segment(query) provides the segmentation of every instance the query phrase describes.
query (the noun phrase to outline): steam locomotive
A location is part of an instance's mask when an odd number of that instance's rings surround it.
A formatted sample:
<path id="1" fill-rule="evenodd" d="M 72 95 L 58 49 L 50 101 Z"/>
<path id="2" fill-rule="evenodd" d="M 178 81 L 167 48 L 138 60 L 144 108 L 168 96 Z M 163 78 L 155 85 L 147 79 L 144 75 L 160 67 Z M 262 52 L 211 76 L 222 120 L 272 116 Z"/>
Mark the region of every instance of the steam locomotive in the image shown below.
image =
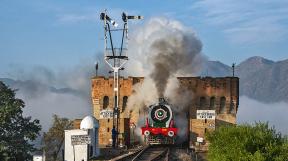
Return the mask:
<path id="1" fill-rule="evenodd" d="M 173 113 L 170 105 L 166 102 L 164 98 L 160 98 L 158 103 L 149 106 L 148 112 L 148 116 L 146 119 L 146 125 L 143 127 L 141 127 L 142 133 L 143 137 L 144 135 L 144 140 L 146 144 L 174 144 L 178 129 L 176 128 L 174 124 Z"/>

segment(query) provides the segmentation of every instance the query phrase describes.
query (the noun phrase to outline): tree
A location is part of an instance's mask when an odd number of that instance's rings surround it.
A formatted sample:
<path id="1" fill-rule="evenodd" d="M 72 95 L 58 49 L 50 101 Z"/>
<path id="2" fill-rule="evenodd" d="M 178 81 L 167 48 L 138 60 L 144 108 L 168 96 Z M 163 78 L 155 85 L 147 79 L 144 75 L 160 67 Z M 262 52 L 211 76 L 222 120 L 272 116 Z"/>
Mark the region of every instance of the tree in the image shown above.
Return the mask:
<path id="1" fill-rule="evenodd" d="M 64 130 L 71 129 L 72 127 L 72 121 L 66 118 L 60 118 L 59 116 L 55 115 L 53 115 L 53 124 L 52 126 L 47 133 L 44 133 L 44 148 L 46 156 L 46 160 L 49 161 L 54 161 L 61 160 L 61 157 L 59 157 L 59 154 L 63 145 L 64 141 Z"/>
<path id="2" fill-rule="evenodd" d="M 31 154 L 35 149 L 31 143 L 31 141 L 35 140 L 38 135 L 41 128 L 40 124 L 38 119 L 32 120 L 31 121 L 31 117 L 23 117 L 23 108 L 25 107 L 25 103 L 21 99 L 15 98 L 15 91 L 6 86 L 3 82 L 0 81 L 0 160 L 7 161 L 13 160 L 20 161 L 31 160 Z"/>
<path id="3" fill-rule="evenodd" d="M 288 146 L 287 137 L 284 137 L 273 128 L 269 128 L 268 123 L 256 123 L 252 125 L 247 124 L 235 126 L 225 126 L 221 127 L 213 132 L 207 134 L 207 138 L 210 142 L 208 154 L 209 161 L 272 161 L 284 161 L 288 160 Z"/>

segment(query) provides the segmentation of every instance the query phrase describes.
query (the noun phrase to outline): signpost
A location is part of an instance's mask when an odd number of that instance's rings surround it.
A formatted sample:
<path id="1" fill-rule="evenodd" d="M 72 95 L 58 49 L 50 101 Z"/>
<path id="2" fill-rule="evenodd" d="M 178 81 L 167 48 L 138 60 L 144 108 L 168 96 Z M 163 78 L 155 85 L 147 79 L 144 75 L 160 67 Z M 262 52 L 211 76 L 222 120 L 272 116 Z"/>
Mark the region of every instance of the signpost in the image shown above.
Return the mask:
<path id="1" fill-rule="evenodd" d="M 91 137 L 88 135 L 71 135 L 71 143 L 73 147 L 73 149 L 74 161 L 75 161 L 75 145 L 86 145 L 91 144 Z"/>
<path id="2" fill-rule="evenodd" d="M 215 110 L 197 110 L 197 119 L 210 119 L 215 120 L 216 115 Z"/>
<path id="3" fill-rule="evenodd" d="M 100 119 L 104 119 L 113 118 L 113 110 L 107 110 L 109 109 L 105 110 L 101 110 L 100 113 Z M 117 119 L 116 113 L 115 116 Z"/>
<path id="4" fill-rule="evenodd" d="M 197 142 L 202 143 L 203 143 L 204 139 L 205 138 L 199 137 L 197 137 Z"/>
<path id="5" fill-rule="evenodd" d="M 83 145 L 90 144 L 91 142 L 91 137 L 88 135 L 72 135 L 71 138 L 71 142 L 73 146 L 76 145 Z"/>

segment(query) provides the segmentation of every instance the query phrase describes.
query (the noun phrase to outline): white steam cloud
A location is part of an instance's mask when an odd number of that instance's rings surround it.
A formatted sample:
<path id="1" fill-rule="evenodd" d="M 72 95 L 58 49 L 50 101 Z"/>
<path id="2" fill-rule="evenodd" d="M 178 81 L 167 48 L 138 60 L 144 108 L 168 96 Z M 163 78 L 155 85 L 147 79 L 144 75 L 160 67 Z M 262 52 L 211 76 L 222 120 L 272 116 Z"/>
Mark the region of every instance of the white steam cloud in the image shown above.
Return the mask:
<path id="1" fill-rule="evenodd" d="M 180 131 L 180 136 L 184 136 L 187 132 L 187 122 L 186 118 L 187 110 L 186 108 L 192 97 L 191 98 L 192 93 L 189 93 L 190 98 L 187 98 L 187 91 L 180 88 L 177 76 L 193 76 L 194 73 L 199 72 L 202 63 L 204 59 L 201 53 L 202 45 L 201 41 L 197 37 L 195 33 L 189 28 L 183 26 L 180 22 L 163 18 L 153 18 L 146 23 L 143 27 L 138 28 L 132 36 L 129 51 L 130 61 L 127 66 L 128 73 L 134 76 L 145 76 L 144 82 L 134 87 L 135 93 L 129 98 L 128 107 L 129 110 L 133 109 L 137 111 L 142 108 L 147 109 L 148 106 L 156 102 L 160 96 L 167 98 L 170 103 L 174 105 L 172 110 L 174 111 L 176 124 Z M 143 121 L 140 121 L 138 126 L 143 126 Z"/>
<path id="2" fill-rule="evenodd" d="M 141 27 L 137 28 L 131 35 L 129 43 L 129 48 L 128 52 L 130 58 L 128 64 L 126 65 L 127 73 L 134 76 L 143 76 L 148 77 L 151 73 L 151 71 L 155 70 L 155 63 L 159 62 L 169 69 L 172 74 L 169 75 L 186 76 L 192 76 L 193 73 L 199 71 L 201 67 L 203 61 L 203 57 L 200 53 L 202 48 L 202 43 L 196 36 L 195 32 L 189 28 L 183 26 L 180 22 L 163 18 L 152 18 L 146 23 Z M 156 58 L 160 56 L 164 57 L 157 59 Z M 165 45 L 165 47 L 160 45 Z M 170 62 L 165 62 L 168 60 Z"/>

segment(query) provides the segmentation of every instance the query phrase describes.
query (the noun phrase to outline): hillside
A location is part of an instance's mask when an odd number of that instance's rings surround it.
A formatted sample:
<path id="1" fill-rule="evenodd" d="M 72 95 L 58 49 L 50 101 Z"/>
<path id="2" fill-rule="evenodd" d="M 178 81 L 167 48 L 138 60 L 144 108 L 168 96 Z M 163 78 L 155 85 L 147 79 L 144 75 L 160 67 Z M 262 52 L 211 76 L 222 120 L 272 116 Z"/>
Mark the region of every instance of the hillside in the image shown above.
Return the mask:
<path id="1" fill-rule="evenodd" d="M 256 100 L 264 102 L 276 102 L 283 101 L 288 102 L 288 59 L 281 61 L 276 62 L 257 56 L 247 59 L 235 67 L 235 76 L 238 76 L 240 79 L 240 95 L 245 95 Z M 78 96 L 85 95 L 89 95 L 89 90 L 87 92 L 69 88 L 56 88 L 52 86 L 51 87 L 40 83 L 29 80 L 22 81 L 5 78 L 0 78 L 0 80 L 13 87 L 14 88 L 22 90 L 30 96 L 34 97 L 37 96 L 38 92 L 41 91 L 49 90 L 50 92 L 68 94 Z M 226 65 L 219 61 L 207 61 L 204 65 L 200 76 L 211 76 L 215 77 L 232 76 L 232 70 L 230 66 Z"/>
<path id="2" fill-rule="evenodd" d="M 270 60 L 257 56 L 247 59 L 236 66 L 235 71 L 235 75 L 240 78 L 240 95 L 245 95 L 251 98 L 264 102 L 274 102 L 283 101 L 288 102 L 288 59 L 282 61 L 274 62 Z M 220 62 L 216 61 L 208 61 L 204 67 L 201 75 L 206 76 L 207 74 L 211 76 L 232 76 L 232 71 L 231 67 Z"/>

